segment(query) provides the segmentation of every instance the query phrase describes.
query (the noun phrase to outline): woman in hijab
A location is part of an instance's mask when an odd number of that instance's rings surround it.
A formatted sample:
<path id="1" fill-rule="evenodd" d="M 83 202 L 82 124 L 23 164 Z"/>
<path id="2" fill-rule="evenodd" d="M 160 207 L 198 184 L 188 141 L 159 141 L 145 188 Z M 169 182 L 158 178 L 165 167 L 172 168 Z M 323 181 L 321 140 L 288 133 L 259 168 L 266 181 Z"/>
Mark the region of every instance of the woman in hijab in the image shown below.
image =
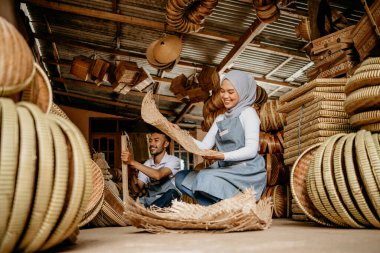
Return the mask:
<path id="1" fill-rule="evenodd" d="M 202 142 L 195 140 L 198 146 L 203 149 L 211 149 L 216 145 L 217 150 L 221 153 L 218 155 L 205 157 L 205 159 L 214 160 L 218 160 L 208 168 L 198 171 L 180 171 L 176 176 L 176 186 L 182 192 L 197 200 L 201 205 L 209 205 L 224 199 L 230 198 L 247 188 L 253 188 L 256 193 L 256 201 L 260 198 L 265 188 L 267 178 L 264 158 L 258 154 L 259 144 L 259 140 L 260 120 L 255 110 L 251 106 L 255 100 L 256 96 L 256 81 L 249 75 L 240 71 L 231 71 L 223 78 L 220 89 L 220 95 L 227 111 L 216 118 L 209 131 Z"/>

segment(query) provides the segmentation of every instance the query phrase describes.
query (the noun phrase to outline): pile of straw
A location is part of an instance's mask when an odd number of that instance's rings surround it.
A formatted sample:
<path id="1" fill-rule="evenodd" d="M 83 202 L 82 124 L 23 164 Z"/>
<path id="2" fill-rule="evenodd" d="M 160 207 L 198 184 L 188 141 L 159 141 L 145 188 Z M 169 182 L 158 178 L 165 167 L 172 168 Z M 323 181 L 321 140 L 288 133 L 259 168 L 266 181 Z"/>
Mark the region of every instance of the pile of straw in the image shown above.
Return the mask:
<path id="1" fill-rule="evenodd" d="M 246 190 L 246 191 L 232 198 L 221 201 L 213 205 L 207 206 L 203 206 L 196 204 L 190 204 L 178 201 L 174 201 L 172 207 L 166 208 L 158 208 L 154 207 L 149 209 L 144 208 L 142 205 L 130 198 L 126 202 L 125 218 L 129 224 L 139 228 L 142 228 L 151 233 L 178 233 L 201 232 L 233 232 L 259 230 L 267 229 L 271 225 L 273 208 L 270 198 L 266 198 L 256 203 L 255 198 L 255 194 L 253 190 Z"/>

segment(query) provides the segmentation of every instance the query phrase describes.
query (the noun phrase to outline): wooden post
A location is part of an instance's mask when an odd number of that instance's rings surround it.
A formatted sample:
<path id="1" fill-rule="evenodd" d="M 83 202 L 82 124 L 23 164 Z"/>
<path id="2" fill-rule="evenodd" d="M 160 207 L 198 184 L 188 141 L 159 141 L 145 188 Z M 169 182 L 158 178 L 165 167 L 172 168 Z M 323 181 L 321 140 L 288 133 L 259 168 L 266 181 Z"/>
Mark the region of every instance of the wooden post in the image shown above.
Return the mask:
<path id="1" fill-rule="evenodd" d="M 122 163 L 122 181 L 123 197 L 123 201 L 125 205 L 127 197 L 128 195 L 129 197 L 128 180 L 128 166 L 126 163 Z M 121 151 L 129 151 L 132 155 L 133 157 L 133 151 L 131 143 L 129 137 L 127 133 L 123 133 L 121 137 Z"/>

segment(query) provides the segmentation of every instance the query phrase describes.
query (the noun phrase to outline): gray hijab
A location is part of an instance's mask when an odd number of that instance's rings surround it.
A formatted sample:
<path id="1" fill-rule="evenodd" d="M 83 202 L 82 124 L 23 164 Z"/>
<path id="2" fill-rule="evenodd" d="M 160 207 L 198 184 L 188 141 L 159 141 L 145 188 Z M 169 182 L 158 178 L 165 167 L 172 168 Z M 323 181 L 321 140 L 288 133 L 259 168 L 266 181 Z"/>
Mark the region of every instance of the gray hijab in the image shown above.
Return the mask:
<path id="1" fill-rule="evenodd" d="M 227 79 L 231 82 L 237 92 L 239 96 L 239 100 L 237 104 L 226 112 L 225 113 L 226 118 L 231 118 L 238 117 L 242 111 L 246 108 L 251 106 L 254 102 L 256 98 L 256 90 L 257 84 L 255 80 L 254 80 L 252 76 L 244 72 L 236 70 L 228 72 L 222 80 L 222 82 Z"/>

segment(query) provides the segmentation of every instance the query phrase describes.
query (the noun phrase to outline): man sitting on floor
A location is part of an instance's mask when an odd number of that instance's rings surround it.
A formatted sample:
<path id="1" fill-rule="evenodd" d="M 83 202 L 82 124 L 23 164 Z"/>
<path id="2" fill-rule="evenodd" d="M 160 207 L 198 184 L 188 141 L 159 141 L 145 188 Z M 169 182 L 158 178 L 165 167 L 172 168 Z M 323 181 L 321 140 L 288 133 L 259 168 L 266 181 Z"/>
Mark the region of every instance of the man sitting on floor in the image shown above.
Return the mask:
<path id="1" fill-rule="evenodd" d="M 140 163 L 134 160 L 130 152 L 127 151 L 123 152 L 121 158 L 123 162 L 128 164 L 133 168 L 139 171 L 138 174 L 137 187 L 140 191 L 147 183 L 148 187 L 148 197 L 140 197 L 140 202 L 146 207 L 154 206 L 161 207 L 167 207 L 171 205 L 172 200 L 176 199 L 180 199 L 180 194 L 175 185 L 174 176 L 180 169 L 180 159 L 174 156 L 167 154 L 166 149 L 169 145 L 170 141 L 166 135 L 157 131 L 152 133 L 149 139 L 149 150 L 152 157 L 143 164 Z"/>

